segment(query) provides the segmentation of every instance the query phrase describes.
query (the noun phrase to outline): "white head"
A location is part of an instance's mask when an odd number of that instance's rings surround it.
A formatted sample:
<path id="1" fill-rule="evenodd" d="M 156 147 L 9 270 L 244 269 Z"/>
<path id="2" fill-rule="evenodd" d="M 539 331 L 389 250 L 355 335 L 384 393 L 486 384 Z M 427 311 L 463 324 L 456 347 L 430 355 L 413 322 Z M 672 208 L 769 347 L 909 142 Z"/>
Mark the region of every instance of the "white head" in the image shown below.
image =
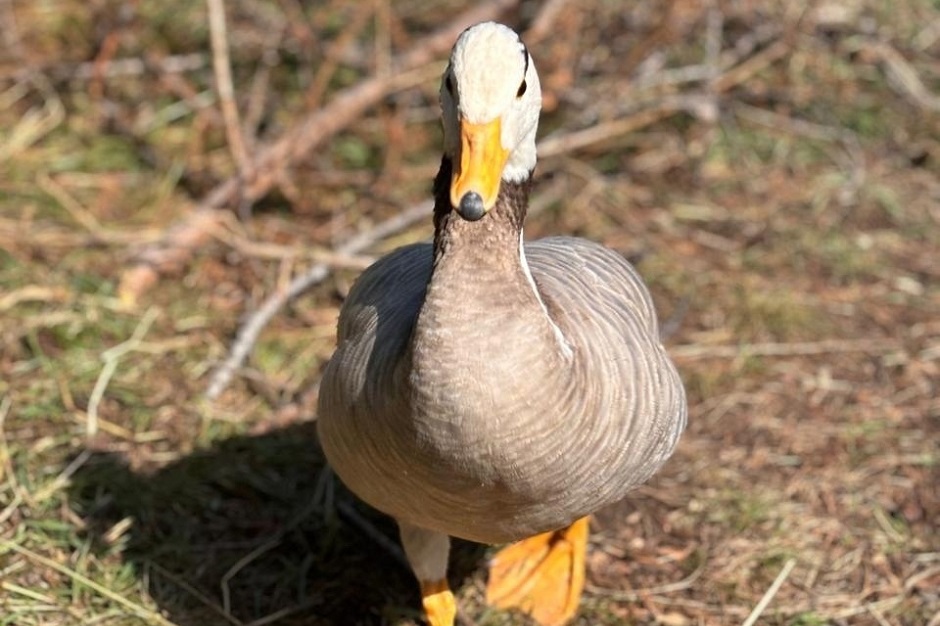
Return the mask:
<path id="1" fill-rule="evenodd" d="M 541 91 L 537 72 L 524 44 L 512 29 L 494 22 L 485 22 L 469 28 L 460 35 L 452 51 L 441 89 L 445 154 L 451 158 L 453 169 L 450 192 L 452 205 L 463 218 L 473 221 L 479 219 L 495 205 L 501 181 L 518 182 L 528 179 L 536 163 L 536 133 L 541 105 Z"/>

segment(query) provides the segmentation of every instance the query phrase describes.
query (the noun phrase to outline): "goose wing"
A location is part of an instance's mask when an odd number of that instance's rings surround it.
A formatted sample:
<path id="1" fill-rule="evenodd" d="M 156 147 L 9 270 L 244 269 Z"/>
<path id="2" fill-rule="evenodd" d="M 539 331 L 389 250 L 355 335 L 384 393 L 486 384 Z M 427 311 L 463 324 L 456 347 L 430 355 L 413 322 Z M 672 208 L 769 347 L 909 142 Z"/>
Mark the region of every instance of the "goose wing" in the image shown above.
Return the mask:
<path id="1" fill-rule="evenodd" d="M 352 402 L 367 407 L 381 405 L 393 387 L 390 376 L 405 350 L 424 298 L 432 264 L 432 246 L 428 242 L 402 247 L 382 258 L 363 272 L 352 287 L 341 310 L 337 330 L 337 349 L 323 375 L 324 387 L 321 391 L 321 409 L 337 415 L 347 415 L 352 409 Z"/>
<path id="2" fill-rule="evenodd" d="M 644 482 L 669 458 L 688 420 L 684 388 L 678 373 L 661 343 L 655 309 L 649 292 L 636 270 L 619 253 L 587 240 L 569 237 L 550 237 L 526 244 L 525 252 L 534 281 L 550 315 L 578 356 L 575 363 L 575 386 L 580 392 L 569 397 L 565 412 L 573 419 L 587 412 L 602 421 L 596 426 L 610 437 L 622 440 L 631 475 L 619 477 L 621 490 Z"/>

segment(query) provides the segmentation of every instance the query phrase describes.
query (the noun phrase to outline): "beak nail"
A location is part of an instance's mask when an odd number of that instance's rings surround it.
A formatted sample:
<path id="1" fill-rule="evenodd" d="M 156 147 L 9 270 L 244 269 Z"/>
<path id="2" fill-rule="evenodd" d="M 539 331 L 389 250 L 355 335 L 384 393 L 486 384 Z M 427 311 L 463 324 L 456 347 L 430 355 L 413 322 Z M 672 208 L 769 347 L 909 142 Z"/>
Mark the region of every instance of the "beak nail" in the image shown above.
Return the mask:
<path id="1" fill-rule="evenodd" d="M 473 191 L 469 191 L 463 195 L 457 208 L 458 212 L 463 219 L 473 222 L 482 218 L 486 213 L 482 197 L 477 193 Z"/>

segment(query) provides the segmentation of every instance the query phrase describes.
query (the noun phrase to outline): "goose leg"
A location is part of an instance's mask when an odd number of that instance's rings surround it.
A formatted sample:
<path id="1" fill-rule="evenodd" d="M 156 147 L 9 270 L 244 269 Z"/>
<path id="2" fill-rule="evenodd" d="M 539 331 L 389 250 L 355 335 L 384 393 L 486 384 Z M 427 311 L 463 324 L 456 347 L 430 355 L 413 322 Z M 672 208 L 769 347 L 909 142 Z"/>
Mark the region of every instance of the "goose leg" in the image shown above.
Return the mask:
<path id="1" fill-rule="evenodd" d="M 447 582 L 446 575 L 450 543 L 450 539 L 447 535 L 415 526 L 399 521 L 401 541 L 408 560 L 419 582 L 423 606 L 428 624 L 432 626 L 453 626 L 456 613 L 456 602 Z"/>
<path id="2" fill-rule="evenodd" d="M 487 603 L 498 608 L 517 608 L 528 614 L 541 626 L 562 626 L 576 613 L 585 579 L 585 560 L 588 532 L 588 517 L 583 517 L 562 530 L 542 533 L 511 545 L 498 552 L 491 563 L 486 595 Z"/>

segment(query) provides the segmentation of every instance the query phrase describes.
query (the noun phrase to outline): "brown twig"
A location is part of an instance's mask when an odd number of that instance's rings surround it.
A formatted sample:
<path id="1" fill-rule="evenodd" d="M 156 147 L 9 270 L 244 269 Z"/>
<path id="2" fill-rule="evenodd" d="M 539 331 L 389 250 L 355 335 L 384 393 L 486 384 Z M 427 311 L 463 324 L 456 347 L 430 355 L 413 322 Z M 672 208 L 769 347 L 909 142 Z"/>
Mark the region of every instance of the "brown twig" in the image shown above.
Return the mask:
<path id="1" fill-rule="evenodd" d="M 548 137 L 539 143 L 538 149 L 539 157 L 546 158 L 576 151 L 649 126 L 678 112 L 689 108 L 694 102 L 691 96 L 670 96 L 659 100 L 648 107 L 620 118 L 568 133 Z"/>
<path id="2" fill-rule="evenodd" d="M 619 601 L 632 602 L 640 601 L 645 595 L 658 595 L 683 591 L 693 586 L 705 571 L 704 563 L 685 578 L 679 581 L 648 588 L 629 591 L 610 589 L 586 584 L 584 589 L 592 594 Z"/>
<path id="3" fill-rule="evenodd" d="M 747 617 L 742 626 L 752 626 L 756 623 L 760 616 L 772 600 L 796 564 L 796 560 L 791 558 L 787 561 L 782 569 L 753 610 Z"/>
<path id="4" fill-rule="evenodd" d="M 901 350 L 902 346 L 899 342 L 887 339 L 873 339 L 851 340 L 830 339 L 813 342 L 779 343 L 763 343 L 728 345 L 709 345 L 695 344 L 674 346 L 668 351 L 675 359 L 690 360 L 714 358 L 731 358 L 755 356 L 775 357 L 810 356 L 838 353 L 883 353 Z"/>
<path id="5" fill-rule="evenodd" d="M 270 83 L 271 71 L 279 62 L 278 48 L 284 35 L 284 28 L 278 28 L 273 30 L 270 36 L 266 39 L 259 65 L 252 80 L 242 128 L 243 135 L 247 141 L 249 150 L 253 150 L 259 127 L 265 115 Z"/>
<path id="6" fill-rule="evenodd" d="M 720 114 L 719 107 L 719 96 L 715 82 L 721 76 L 721 53 L 723 41 L 724 15 L 717 3 L 713 0 L 706 12 L 706 65 L 710 70 L 709 80 L 706 86 L 707 97 L 699 108 L 701 112 L 699 118 L 711 122 L 717 121 Z"/>
<path id="7" fill-rule="evenodd" d="M 925 84 L 916 70 L 896 49 L 886 42 L 877 41 L 870 44 L 868 50 L 876 56 L 882 63 L 889 83 L 897 92 L 911 103 L 921 109 L 934 112 L 940 111 L 940 97 L 931 92 Z"/>
<path id="8" fill-rule="evenodd" d="M 208 10 L 213 68 L 228 144 L 242 180 L 246 181 L 250 180 L 253 166 L 247 150 L 237 105 L 235 101 L 232 81 L 225 12 L 223 0 L 206 0 Z"/>
<path id="9" fill-rule="evenodd" d="M 161 268 L 177 267 L 186 263 L 194 250 L 209 239 L 209 228 L 221 222 L 222 214 L 218 209 L 238 198 L 249 204 L 263 196 L 282 178 L 280 172 L 303 158 L 326 139 L 354 122 L 363 112 L 389 94 L 424 81 L 430 76 L 429 69 L 437 75 L 440 67 L 427 68 L 428 64 L 448 50 L 461 31 L 469 24 L 493 18 L 515 4 L 517 0 L 491 0 L 477 5 L 461 14 L 446 26 L 422 39 L 408 52 L 400 56 L 393 65 L 393 72 L 388 76 L 374 76 L 342 91 L 323 108 L 308 115 L 272 144 L 259 149 L 254 164 L 254 177 L 243 186 L 238 178 L 230 178 L 211 191 L 195 209 L 169 228 L 165 237 L 157 245 L 146 248 L 132 260 L 132 265 L 122 276 L 118 291 L 123 303 L 133 304 L 145 290 L 159 278 Z"/>
<path id="10" fill-rule="evenodd" d="M 342 268 L 363 270 L 374 262 L 375 258 L 369 256 L 345 254 L 332 250 L 318 247 L 302 246 L 287 246 L 261 241 L 253 241 L 243 236 L 226 229 L 213 229 L 213 236 L 220 241 L 249 257 L 270 260 L 307 260 L 326 265 L 332 268 Z"/>
<path id="11" fill-rule="evenodd" d="M 726 92 L 736 85 L 740 84 L 785 56 L 792 48 L 792 44 L 788 38 L 782 38 L 771 44 L 766 48 L 754 54 L 715 79 L 713 86 L 716 92 Z"/>
<path id="12" fill-rule="evenodd" d="M 92 62 L 92 76 L 88 88 L 89 95 L 94 102 L 99 103 L 104 95 L 104 69 L 115 56 L 119 48 L 121 39 L 119 30 L 112 30 L 107 33 L 102 42 L 98 53 L 96 57 Z M 98 111 L 101 108 L 99 104 L 95 107 Z"/>

